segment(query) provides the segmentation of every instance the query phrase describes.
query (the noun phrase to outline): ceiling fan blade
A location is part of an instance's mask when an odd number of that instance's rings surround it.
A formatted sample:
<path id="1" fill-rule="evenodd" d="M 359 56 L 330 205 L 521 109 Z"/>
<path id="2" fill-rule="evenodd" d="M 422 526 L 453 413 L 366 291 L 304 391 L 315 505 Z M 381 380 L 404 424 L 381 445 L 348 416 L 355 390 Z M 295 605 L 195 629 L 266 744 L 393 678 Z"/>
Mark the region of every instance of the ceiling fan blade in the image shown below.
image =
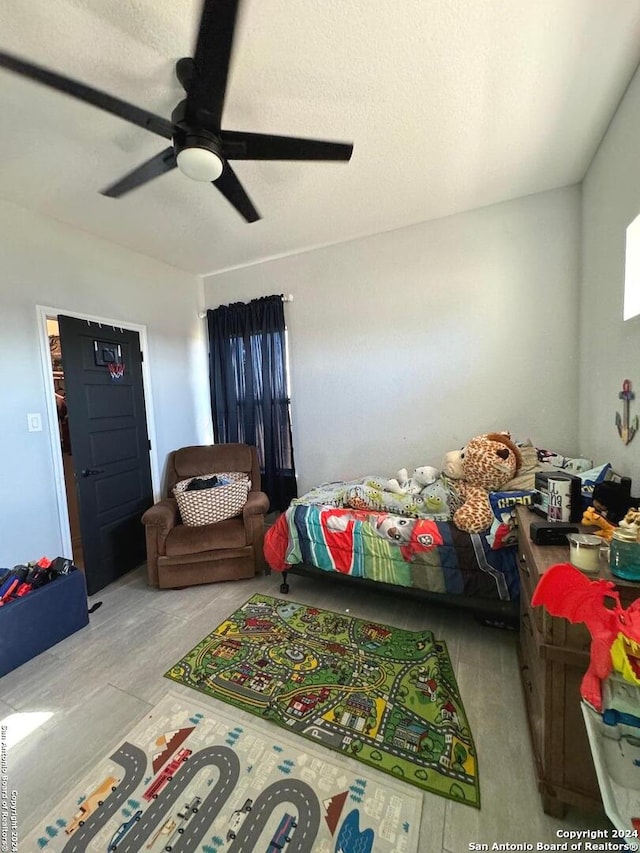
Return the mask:
<path id="1" fill-rule="evenodd" d="M 216 187 L 244 218 L 248 222 L 255 222 L 261 218 L 236 175 L 228 163 L 225 163 L 222 175 L 216 180 L 212 182 Z"/>
<path id="2" fill-rule="evenodd" d="M 147 111 L 59 74 L 0 51 L 0 67 L 9 70 L 90 104 L 165 138 L 171 139 L 174 132 L 173 125 L 168 121 Z"/>
<path id="3" fill-rule="evenodd" d="M 221 131 L 222 149 L 223 156 L 228 159 L 247 160 L 318 160 L 349 161 L 353 150 L 353 144 L 290 137 L 229 131 Z"/>
<path id="4" fill-rule="evenodd" d="M 215 132 L 219 131 L 224 100 L 239 0 L 204 0 L 194 59 L 196 71 L 187 96 L 187 120 L 195 124 L 200 124 Z"/>
<path id="5" fill-rule="evenodd" d="M 173 148 L 169 147 L 138 167 L 114 184 L 100 191 L 103 196 L 117 198 L 153 179 L 171 170 L 177 166 L 175 153 Z"/>

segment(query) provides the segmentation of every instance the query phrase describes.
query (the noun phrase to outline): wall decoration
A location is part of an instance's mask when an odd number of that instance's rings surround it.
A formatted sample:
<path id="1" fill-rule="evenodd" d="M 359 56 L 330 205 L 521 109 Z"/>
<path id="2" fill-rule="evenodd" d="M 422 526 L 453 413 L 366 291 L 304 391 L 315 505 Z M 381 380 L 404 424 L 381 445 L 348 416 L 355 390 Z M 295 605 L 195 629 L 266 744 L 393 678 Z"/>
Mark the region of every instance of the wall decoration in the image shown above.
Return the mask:
<path id="1" fill-rule="evenodd" d="M 623 415 L 616 411 L 616 424 L 620 437 L 625 445 L 629 444 L 633 438 L 639 427 L 639 419 L 637 415 L 631 420 L 630 417 L 630 401 L 634 399 L 635 395 L 631 390 L 631 380 L 625 379 L 622 384 L 622 391 L 618 394 L 619 398 L 623 400 Z"/>

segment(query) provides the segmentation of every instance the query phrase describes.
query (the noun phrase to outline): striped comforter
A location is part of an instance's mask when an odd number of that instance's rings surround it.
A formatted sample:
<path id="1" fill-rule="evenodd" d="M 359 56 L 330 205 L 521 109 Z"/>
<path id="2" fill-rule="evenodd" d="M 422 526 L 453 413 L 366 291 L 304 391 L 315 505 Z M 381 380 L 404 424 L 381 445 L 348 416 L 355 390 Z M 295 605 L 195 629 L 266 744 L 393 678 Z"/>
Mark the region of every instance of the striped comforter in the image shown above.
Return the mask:
<path id="1" fill-rule="evenodd" d="M 282 571 L 298 564 L 307 564 L 329 572 L 335 572 L 399 586 L 486 599 L 510 600 L 518 598 L 519 590 L 516 546 L 493 550 L 486 535 L 471 535 L 458 530 L 452 523 L 427 519 L 418 519 L 392 515 L 385 512 L 373 512 L 311 504 L 297 504 L 290 507 L 265 534 L 265 556 L 272 570 Z"/>

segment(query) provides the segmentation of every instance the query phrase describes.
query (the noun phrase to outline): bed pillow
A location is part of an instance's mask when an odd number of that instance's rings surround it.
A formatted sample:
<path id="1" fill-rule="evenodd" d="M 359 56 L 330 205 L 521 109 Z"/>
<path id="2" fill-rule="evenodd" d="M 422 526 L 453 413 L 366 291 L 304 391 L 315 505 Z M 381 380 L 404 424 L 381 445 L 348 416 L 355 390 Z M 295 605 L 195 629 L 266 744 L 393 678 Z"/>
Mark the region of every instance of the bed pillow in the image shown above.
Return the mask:
<path id="1" fill-rule="evenodd" d="M 515 477 L 503 486 L 503 491 L 529 490 L 535 488 L 535 473 L 541 471 L 554 471 L 563 470 L 578 476 L 592 468 L 592 461 L 582 457 L 567 457 L 557 452 L 538 448 L 533 445 L 531 438 L 517 445 L 521 453 L 522 463 Z"/>
<path id="2" fill-rule="evenodd" d="M 502 487 L 501 491 L 509 491 L 530 490 L 534 488 L 535 472 L 540 469 L 538 454 L 538 450 L 533 444 L 530 439 L 517 445 L 521 455 L 521 465 L 516 475 Z"/>
<path id="3" fill-rule="evenodd" d="M 351 481 L 338 481 L 323 483 L 313 488 L 300 497 L 296 498 L 291 501 L 291 505 L 303 505 L 307 504 L 328 506 L 336 508 L 343 508 L 348 505 L 347 500 L 348 492 L 352 486 L 361 482 L 361 480 L 353 480 Z"/>

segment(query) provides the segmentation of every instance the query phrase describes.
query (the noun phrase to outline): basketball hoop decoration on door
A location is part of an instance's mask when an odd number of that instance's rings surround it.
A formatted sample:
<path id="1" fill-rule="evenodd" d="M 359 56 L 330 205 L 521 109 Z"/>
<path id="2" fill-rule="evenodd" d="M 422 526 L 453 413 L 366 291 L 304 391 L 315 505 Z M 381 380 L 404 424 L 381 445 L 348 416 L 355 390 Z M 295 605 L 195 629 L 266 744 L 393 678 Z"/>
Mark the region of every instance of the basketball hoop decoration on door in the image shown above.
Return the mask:
<path id="1" fill-rule="evenodd" d="M 106 367 L 112 381 L 118 381 L 122 380 L 125 370 L 125 363 L 122 359 L 122 349 L 120 345 L 102 341 L 94 340 L 94 360 L 97 367 Z"/>
<path id="2" fill-rule="evenodd" d="M 122 379 L 124 375 L 125 366 L 125 362 L 109 362 L 107 365 L 110 376 L 113 381 L 118 381 Z"/>

